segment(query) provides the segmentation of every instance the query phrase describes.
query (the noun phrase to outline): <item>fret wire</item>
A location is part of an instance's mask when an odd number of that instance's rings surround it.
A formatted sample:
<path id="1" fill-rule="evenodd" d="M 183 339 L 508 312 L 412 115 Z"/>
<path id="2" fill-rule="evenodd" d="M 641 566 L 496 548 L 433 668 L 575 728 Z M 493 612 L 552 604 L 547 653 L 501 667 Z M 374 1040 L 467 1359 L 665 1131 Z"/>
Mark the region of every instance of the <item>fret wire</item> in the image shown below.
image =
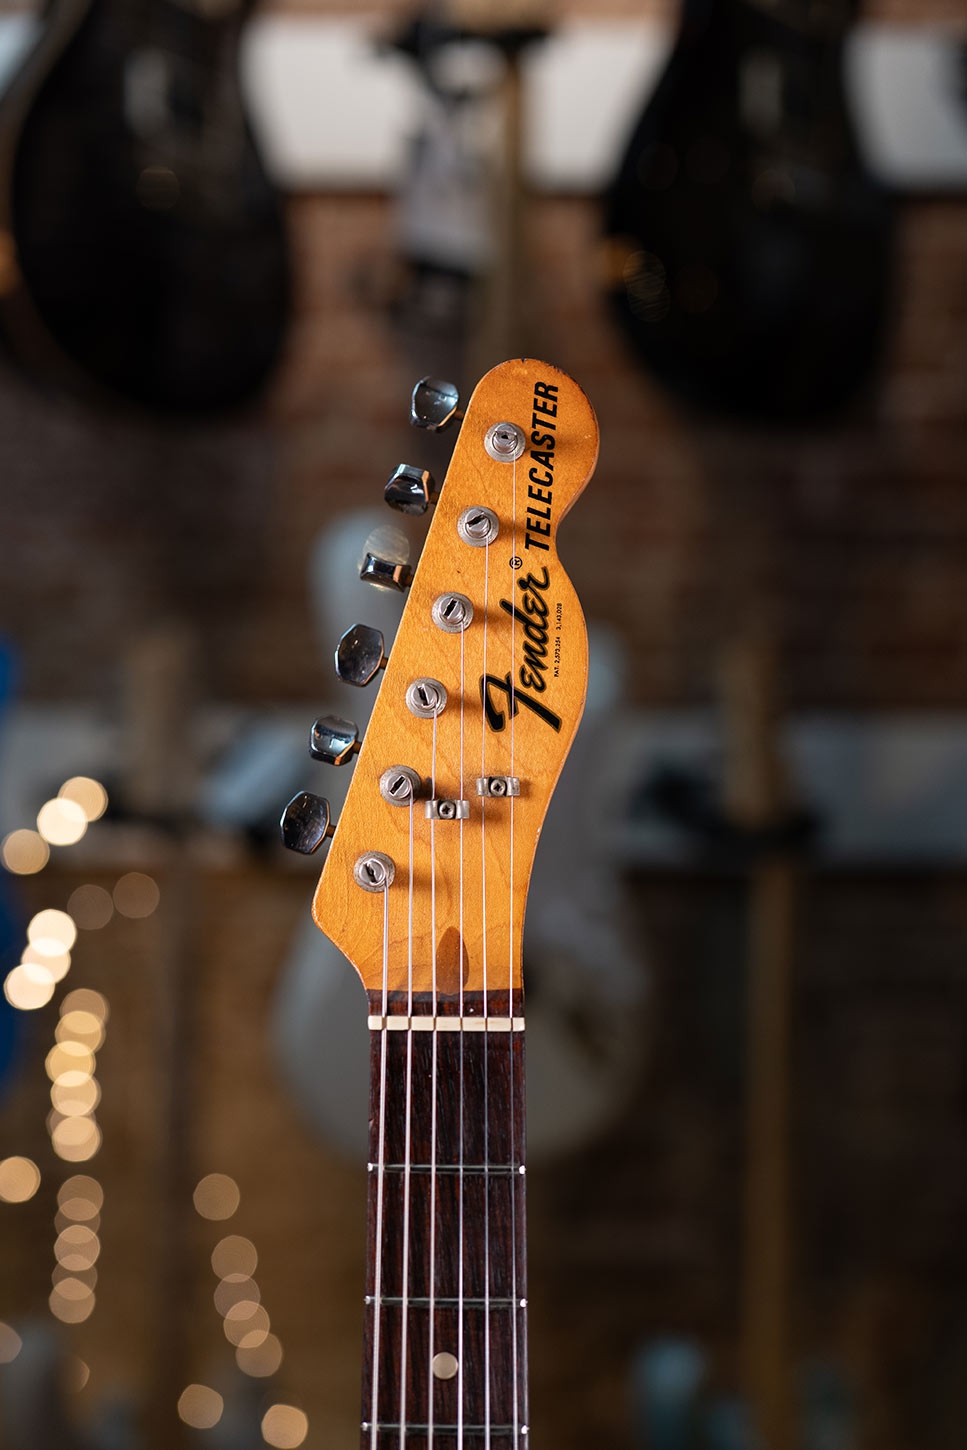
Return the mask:
<path id="1" fill-rule="evenodd" d="M 524 1016 L 492 1016 L 488 1017 L 476 1016 L 423 1014 L 413 1015 L 400 1013 L 391 1015 L 369 1014 L 367 1021 L 369 1029 L 375 1031 L 383 1030 L 415 1032 L 464 1032 L 484 1034 L 495 1033 L 522 1032 L 525 1028 Z"/>
<path id="2" fill-rule="evenodd" d="M 484 1309 L 489 1301 L 481 1299 L 439 1296 L 435 1295 L 432 1301 L 426 1296 L 420 1297 L 410 1295 L 406 1301 L 408 1307 L 426 1309 L 434 1306 L 444 1308 L 457 1308 L 461 1306 L 474 1309 Z M 489 1303 L 490 1307 L 524 1309 L 527 1304 L 526 1299 L 517 1300 L 507 1297 L 500 1298 L 491 1296 Z M 382 1296 L 379 1303 L 385 1307 L 402 1307 L 404 1302 L 400 1296 Z M 364 1306 L 374 1307 L 374 1296 L 364 1296 Z"/>
<path id="3" fill-rule="evenodd" d="M 527 1436 L 530 1428 L 524 1424 L 518 1429 L 514 1424 L 482 1425 L 473 1425 L 442 1424 L 434 1426 L 433 1435 L 453 1434 L 464 1435 L 516 1435 Z M 363 1431 L 374 1431 L 378 1433 L 428 1434 L 429 1428 L 427 1424 L 409 1422 L 404 1425 L 395 1422 L 381 1422 L 375 1425 L 369 1422 L 363 1422 L 362 1427 Z"/>
<path id="4" fill-rule="evenodd" d="M 489 1174 L 496 1177 L 515 1176 L 524 1176 L 524 1165 L 500 1165 L 476 1164 L 458 1165 L 438 1164 L 434 1165 L 426 1164 L 391 1164 L 384 1166 L 384 1172 L 408 1172 L 419 1175 L 434 1173 L 438 1175 L 450 1175 L 462 1173 Z M 368 1164 L 368 1169 L 372 1170 L 376 1165 Z"/>

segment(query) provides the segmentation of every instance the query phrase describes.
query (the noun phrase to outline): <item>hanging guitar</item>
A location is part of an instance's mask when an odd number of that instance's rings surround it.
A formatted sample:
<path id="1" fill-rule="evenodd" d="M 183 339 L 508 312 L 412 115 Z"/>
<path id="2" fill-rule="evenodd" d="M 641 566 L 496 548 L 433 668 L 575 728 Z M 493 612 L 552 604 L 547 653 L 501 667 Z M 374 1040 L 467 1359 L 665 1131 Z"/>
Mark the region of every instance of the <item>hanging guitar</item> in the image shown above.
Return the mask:
<path id="1" fill-rule="evenodd" d="M 0 323 L 13 353 L 37 375 L 92 395 L 114 395 L 147 408 L 199 413 L 240 404 L 261 388 L 277 359 L 285 330 L 290 285 L 280 204 L 266 177 L 247 122 L 237 76 L 239 38 L 251 0 L 53 0 L 39 40 L 0 106 Z"/>
<path id="2" fill-rule="evenodd" d="M 522 1450 L 527 1439 L 524 1105 L 524 1011 L 520 953 L 527 884 L 548 801 L 580 719 L 586 687 L 587 641 L 581 608 L 557 557 L 556 528 L 593 471 L 599 442 L 593 410 L 574 381 L 546 363 L 518 358 L 485 375 L 470 400 L 417 571 L 367 556 L 363 575 L 410 591 L 390 659 L 377 632 L 357 624 L 339 642 L 336 673 L 346 682 L 364 686 L 386 668 L 362 747 L 349 723 L 330 719 L 315 726 L 314 753 L 336 764 L 359 751 L 336 834 L 324 799 L 304 791 L 290 802 L 281 822 L 285 844 L 307 854 L 334 835 L 312 910 L 317 923 L 355 966 L 368 993 L 371 1052 L 368 1242 L 361 1448 L 379 1450 L 414 1442 L 450 1448 L 493 1441 Z M 456 398 L 450 388 L 424 380 L 414 396 L 414 417 L 435 429 L 455 419 Z M 434 498 L 423 473 L 402 469 L 388 487 L 388 502 L 418 512 Z"/>
<path id="3" fill-rule="evenodd" d="M 818 416 L 844 405 L 868 376 L 881 342 L 890 266 L 893 205 L 866 171 L 858 152 L 843 82 L 843 45 L 858 5 L 849 0 L 685 0 L 681 31 L 664 73 L 642 116 L 605 201 L 609 288 L 616 314 L 638 353 L 663 383 L 688 402 L 720 412 L 765 419 Z"/>

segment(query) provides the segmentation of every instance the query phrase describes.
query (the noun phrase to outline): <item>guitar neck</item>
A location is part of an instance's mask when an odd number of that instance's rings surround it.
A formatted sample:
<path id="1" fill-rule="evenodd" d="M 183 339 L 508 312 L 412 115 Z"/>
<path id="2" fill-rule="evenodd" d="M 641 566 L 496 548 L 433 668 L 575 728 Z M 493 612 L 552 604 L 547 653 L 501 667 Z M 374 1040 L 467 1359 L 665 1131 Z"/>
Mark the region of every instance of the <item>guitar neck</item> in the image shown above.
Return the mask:
<path id="1" fill-rule="evenodd" d="M 495 1442 L 512 1450 L 527 1446 L 526 1299 L 524 1134 L 524 1036 L 520 993 L 509 1012 L 507 991 L 438 1000 L 436 1016 L 430 995 L 370 994 L 371 1074 L 367 1266 L 361 1450 L 386 1450 L 416 1446 L 452 1450 Z"/>

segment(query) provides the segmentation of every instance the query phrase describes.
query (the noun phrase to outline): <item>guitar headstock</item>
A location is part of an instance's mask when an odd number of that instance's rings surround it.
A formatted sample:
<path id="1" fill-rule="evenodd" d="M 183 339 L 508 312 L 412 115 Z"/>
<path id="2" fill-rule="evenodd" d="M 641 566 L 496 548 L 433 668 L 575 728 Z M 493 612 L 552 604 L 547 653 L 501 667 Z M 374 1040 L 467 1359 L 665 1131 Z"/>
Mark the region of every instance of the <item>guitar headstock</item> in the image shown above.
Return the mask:
<path id="1" fill-rule="evenodd" d="M 593 472 L 599 442 L 595 414 L 581 389 L 560 370 L 529 358 L 498 365 L 481 380 L 471 398 L 388 661 L 378 641 L 357 636 L 344 650 L 343 668 L 353 668 L 352 648 L 362 648 L 367 679 L 386 663 L 377 698 L 313 904 L 314 920 L 356 967 L 369 993 L 432 995 L 434 1000 L 521 987 L 520 947 L 527 887 L 544 816 L 583 709 L 587 672 L 587 636 L 580 604 L 557 556 L 557 526 Z"/>

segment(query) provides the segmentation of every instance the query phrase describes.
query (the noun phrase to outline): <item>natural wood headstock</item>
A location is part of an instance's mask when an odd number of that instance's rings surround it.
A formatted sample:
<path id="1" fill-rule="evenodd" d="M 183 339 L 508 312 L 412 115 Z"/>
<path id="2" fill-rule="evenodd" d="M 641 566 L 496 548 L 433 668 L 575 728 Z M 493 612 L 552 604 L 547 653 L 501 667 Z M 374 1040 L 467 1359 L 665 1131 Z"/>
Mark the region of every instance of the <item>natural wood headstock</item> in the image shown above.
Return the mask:
<path id="1" fill-rule="evenodd" d="M 388 663 L 314 902 L 313 918 L 355 966 L 369 992 L 458 993 L 519 989 L 521 937 L 527 886 L 545 811 L 582 713 L 586 689 L 587 641 L 583 613 L 555 548 L 558 524 L 593 472 L 598 446 L 597 420 L 584 393 L 566 374 L 540 361 L 516 358 L 489 371 L 472 395 Z M 381 775 L 396 765 L 412 768 L 426 785 L 414 805 L 387 804 L 380 792 Z M 391 857 L 396 875 L 386 893 L 365 891 L 354 879 L 354 863 L 368 851 Z M 444 684 L 448 704 L 435 720 L 418 717 L 406 704 L 407 687 L 425 677 Z M 502 422 L 514 423 L 524 434 L 525 451 L 517 462 L 496 461 L 484 447 L 488 430 Z M 433 603 L 446 593 L 459 593 L 472 604 L 473 620 L 463 632 L 448 632 L 433 622 Z M 461 515 L 482 506 L 496 514 L 499 534 L 488 546 L 467 544 L 457 530 Z M 477 777 L 519 777 L 519 797 L 483 798 L 477 794 Z M 431 797 L 469 802 L 467 819 L 427 819 L 426 802 Z M 384 983 L 384 918 L 388 926 Z"/>

